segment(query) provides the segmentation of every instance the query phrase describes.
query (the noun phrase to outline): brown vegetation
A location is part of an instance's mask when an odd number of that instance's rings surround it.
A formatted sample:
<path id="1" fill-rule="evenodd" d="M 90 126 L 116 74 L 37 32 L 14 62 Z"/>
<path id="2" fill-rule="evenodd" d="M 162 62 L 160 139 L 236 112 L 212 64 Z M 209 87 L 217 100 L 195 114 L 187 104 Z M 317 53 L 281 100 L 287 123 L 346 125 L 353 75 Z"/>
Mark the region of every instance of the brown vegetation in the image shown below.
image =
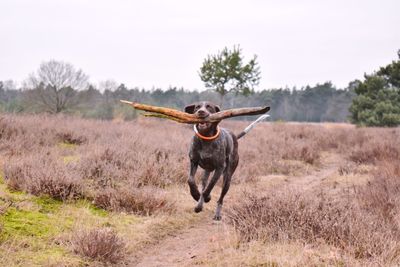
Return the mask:
<path id="1" fill-rule="evenodd" d="M 396 222 L 387 218 L 385 221 L 382 209 L 375 210 L 365 207 L 363 202 L 352 198 L 341 202 L 322 194 L 312 195 L 304 195 L 287 191 L 277 193 L 268 191 L 262 196 L 250 194 L 239 204 L 232 207 L 229 214 L 231 222 L 240 234 L 243 240 L 261 240 L 265 242 L 276 241 L 301 241 L 309 244 L 322 242 L 342 249 L 356 258 L 379 260 L 383 262 L 399 258 L 400 240 L 400 230 Z"/>
<path id="2" fill-rule="evenodd" d="M 71 241 L 74 252 L 83 256 L 88 257 L 94 260 L 107 263 L 117 263 L 121 261 L 125 258 L 126 254 L 125 248 L 126 246 L 125 242 L 111 229 L 105 228 L 101 228 L 97 229 L 85 230 L 80 230 L 76 232 L 73 236 Z"/>
<path id="3" fill-rule="evenodd" d="M 239 146 L 240 163 L 233 180 L 232 190 L 239 187 L 247 188 L 233 206 L 228 200 L 226 210 L 229 220 L 240 237 L 239 245 L 244 245 L 251 241 L 261 242 L 265 244 L 273 242 L 299 242 L 303 244 L 322 244 L 336 248 L 352 258 L 370 264 L 397 265 L 400 261 L 400 216 L 400 129 L 356 128 L 348 126 L 310 125 L 279 123 L 262 123 L 242 139 Z M 9 189 L 23 191 L 37 196 L 46 195 L 69 203 L 73 200 L 84 199 L 102 209 L 116 213 L 124 212 L 141 216 L 172 216 L 185 205 L 176 202 L 167 195 L 177 188 L 186 188 L 188 165 L 188 149 L 192 132 L 191 127 L 156 119 L 139 119 L 133 122 L 108 122 L 85 120 L 62 116 L 29 115 L 21 116 L 4 115 L 0 119 L 0 161 L 5 183 Z M 357 178 L 358 174 L 368 176 L 368 182 L 333 190 L 321 182 L 314 189 L 296 182 L 296 178 L 325 168 L 327 153 L 340 159 L 332 169 L 340 179 Z M 75 238 L 76 251 L 85 250 L 84 255 L 99 261 L 115 262 L 113 260 L 99 258 L 105 250 L 118 250 L 123 247 L 114 232 L 94 230 L 81 233 Z M 295 182 L 282 183 L 274 186 L 260 186 L 260 181 L 270 175 L 280 175 Z M 224 121 L 223 126 L 238 134 L 249 123 Z M 109 239 L 111 247 L 103 248 Z M 186 202 L 192 201 L 188 194 Z M 86 239 L 94 242 L 84 244 Z M 117 254 L 116 259 L 123 259 Z"/>
<path id="4" fill-rule="evenodd" d="M 177 146 L 176 140 L 169 137 L 179 128 L 174 125 L 163 124 L 169 130 L 160 132 L 159 128 L 154 129 L 151 137 L 147 136 L 148 128 L 154 128 L 154 125 L 138 122 L 137 124 L 115 123 L 111 129 L 108 122 L 79 120 L 63 116 L 29 116 L 21 117 L 5 116 L 0 122 L 3 126 L 0 141 L 0 148 L 8 158 L 4 165 L 4 177 L 9 187 L 15 190 L 21 190 L 36 195 L 49 195 L 54 198 L 63 200 L 81 198 L 93 199 L 96 203 L 111 192 L 118 192 L 118 198 L 114 198 L 106 209 L 143 213 L 154 213 L 152 209 L 171 210 L 172 204 L 167 202 L 159 193 L 153 194 L 157 189 L 145 190 L 146 194 L 138 193 L 137 188 L 145 187 L 153 187 L 162 188 L 168 185 L 185 182 L 186 176 L 186 150 L 184 146 Z M 127 200 L 138 207 L 122 208 L 123 202 Z M 158 145 L 154 140 L 166 140 Z"/>
<path id="5" fill-rule="evenodd" d="M 349 159 L 357 164 L 366 163 L 375 163 L 378 167 L 371 173 L 372 179 L 365 185 L 342 191 L 340 195 L 335 195 L 325 188 L 321 187 L 319 191 L 295 190 L 289 186 L 282 188 L 274 188 L 261 192 L 245 192 L 241 202 L 231 207 L 229 211 L 230 222 L 240 234 L 241 239 L 245 241 L 260 240 L 264 242 L 277 241 L 300 241 L 311 244 L 325 243 L 342 249 L 356 259 L 370 260 L 384 265 L 398 263 L 400 259 L 400 226 L 398 222 L 400 217 L 400 163 L 399 159 L 400 147 L 399 131 L 382 129 L 358 129 L 349 131 L 346 139 L 338 140 L 336 146 L 339 153 L 345 153 Z M 348 163 L 337 170 L 340 175 L 349 174 L 354 165 Z M 317 136 L 316 142 L 320 141 Z"/>
<path id="6" fill-rule="evenodd" d="M 31 155 L 21 158 L 15 159 L 4 166 L 4 177 L 7 181 L 8 187 L 14 190 L 24 191 L 36 195 L 48 195 L 57 200 L 64 200 L 80 198 L 83 194 L 83 185 L 74 172 L 69 171 L 67 166 L 61 159 L 57 159 L 57 155 L 55 155 L 49 151 L 43 152 L 38 151 L 37 155 Z"/>
<path id="7" fill-rule="evenodd" d="M 174 207 L 173 203 L 168 203 L 164 192 L 160 192 L 160 189 L 143 187 L 139 189 L 113 189 L 103 190 L 97 193 L 93 201 L 93 204 L 100 208 L 112 211 L 118 211 L 131 212 L 136 214 L 145 215 L 151 215 L 157 212 L 161 211 L 166 212 L 170 212 L 174 211 Z"/>

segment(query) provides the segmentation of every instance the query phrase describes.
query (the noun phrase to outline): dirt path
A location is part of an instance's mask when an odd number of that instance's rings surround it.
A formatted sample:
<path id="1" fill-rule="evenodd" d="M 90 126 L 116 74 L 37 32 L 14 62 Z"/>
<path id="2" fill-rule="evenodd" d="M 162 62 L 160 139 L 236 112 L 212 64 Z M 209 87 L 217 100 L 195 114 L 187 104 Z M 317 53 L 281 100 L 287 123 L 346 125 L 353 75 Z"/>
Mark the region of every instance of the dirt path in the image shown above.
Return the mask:
<path id="1" fill-rule="evenodd" d="M 308 175 L 301 176 L 297 176 L 289 178 L 288 183 L 291 186 L 301 188 L 302 191 L 314 190 L 316 188 L 321 188 L 321 183 L 328 183 L 330 178 L 338 175 L 338 170 L 339 166 L 345 162 L 343 158 L 336 154 L 325 154 L 322 159 L 321 167 L 318 170 L 314 171 Z"/>
<path id="2" fill-rule="evenodd" d="M 154 247 L 150 248 L 147 252 L 135 266 L 145 267 L 178 266 L 186 266 L 203 265 L 201 259 L 203 259 L 209 254 L 221 247 L 229 236 L 230 227 L 223 221 L 217 222 L 211 220 L 212 216 L 212 211 L 206 211 L 201 216 L 205 218 L 198 224 L 190 227 L 162 241 Z"/>
<path id="3" fill-rule="evenodd" d="M 191 226 L 161 241 L 157 244 L 148 248 L 144 255 L 132 266 L 148 267 L 193 266 L 204 266 L 207 264 L 202 261 L 210 254 L 224 247 L 229 239 L 232 228 L 223 221 L 219 222 L 212 221 L 213 211 L 213 205 L 208 205 L 205 211 L 198 215 L 203 217 L 200 223 Z M 287 177 L 284 184 L 300 188 L 303 190 L 312 190 L 319 186 L 332 176 L 336 175 L 338 168 L 342 162 L 339 155 L 330 154 L 323 158 L 321 166 L 318 170 L 313 171 L 309 174 L 303 176 Z M 230 194 L 233 199 L 239 190 L 231 190 Z"/>

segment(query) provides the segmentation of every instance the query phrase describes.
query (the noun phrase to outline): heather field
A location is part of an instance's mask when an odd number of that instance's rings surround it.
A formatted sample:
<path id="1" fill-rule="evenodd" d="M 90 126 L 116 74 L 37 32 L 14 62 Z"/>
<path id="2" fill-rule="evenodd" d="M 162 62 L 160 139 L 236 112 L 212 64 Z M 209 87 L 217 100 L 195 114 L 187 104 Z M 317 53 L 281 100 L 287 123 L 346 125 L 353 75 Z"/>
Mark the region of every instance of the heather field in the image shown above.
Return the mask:
<path id="1" fill-rule="evenodd" d="M 149 118 L 140 118 L 132 122 L 87 120 L 64 116 L 28 115 L 0 115 L 0 266 L 395 266 L 400 265 L 400 128 L 359 128 L 346 124 L 322 124 L 262 123 L 239 141 L 240 162 L 225 200 L 222 222 L 213 222 L 212 217 L 220 187 L 214 189 L 211 201 L 200 214 L 193 213 L 194 203 L 186 183 L 188 171 L 188 148 L 193 132 L 191 126 Z M 238 133 L 249 123 L 225 120 L 221 125 Z"/>

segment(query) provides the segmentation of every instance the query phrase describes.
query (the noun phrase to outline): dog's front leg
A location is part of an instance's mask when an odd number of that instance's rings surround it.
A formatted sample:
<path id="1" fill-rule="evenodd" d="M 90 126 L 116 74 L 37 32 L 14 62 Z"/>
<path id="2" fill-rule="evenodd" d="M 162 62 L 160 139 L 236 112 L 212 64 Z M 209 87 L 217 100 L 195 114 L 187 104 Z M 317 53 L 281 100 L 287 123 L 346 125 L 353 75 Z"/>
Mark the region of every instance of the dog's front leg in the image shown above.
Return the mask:
<path id="1" fill-rule="evenodd" d="M 195 175 L 198 167 L 198 163 L 191 160 L 190 163 L 190 167 L 188 183 L 190 188 L 190 192 L 193 198 L 197 201 L 199 201 L 200 197 L 200 193 L 196 184 L 195 179 Z"/>
<path id="2" fill-rule="evenodd" d="M 212 199 L 211 198 L 210 194 L 213 188 L 217 182 L 223 171 L 223 168 L 219 168 L 217 169 L 216 169 L 208 185 L 204 191 L 203 189 L 202 196 L 204 197 L 204 201 L 207 202 L 208 202 Z"/>

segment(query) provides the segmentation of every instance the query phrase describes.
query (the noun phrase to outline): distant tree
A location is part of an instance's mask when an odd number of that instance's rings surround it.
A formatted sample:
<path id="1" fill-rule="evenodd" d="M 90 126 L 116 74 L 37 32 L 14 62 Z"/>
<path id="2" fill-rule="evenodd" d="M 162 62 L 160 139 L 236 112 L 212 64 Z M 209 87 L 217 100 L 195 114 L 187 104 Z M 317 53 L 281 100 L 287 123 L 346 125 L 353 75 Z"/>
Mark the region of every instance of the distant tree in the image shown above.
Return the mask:
<path id="1" fill-rule="evenodd" d="M 119 87 L 118 83 L 115 81 L 111 79 L 107 79 L 109 80 L 101 81 L 99 84 L 99 88 L 101 92 L 104 92 L 105 90 L 114 91 Z"/>
<path id="2" fill-rule="evenodd" d="M 114 110 L 116 106 L 120 104 L 118 100 L 113 98 L 113 93 L 117 90 L 121 90 L 122 87 L 126 91 L 127 89 L 123 84 L 119 85 L 116 81 L 112 80 L 105 80 L 107 81 L 100 82 L 100 89 L 103 93 L 103 100 L 100 106 L 99 107 L 98 114 L 98 118 L 100 118 L 106 120 L 110 120 L 114 118 Z M 127 99 L 123 97 L 122 97 L 121 99 Z"/>
<path id="3" fill-rule="evenodd" d="M 5 101 L 3 100 L 5 97 L 5 93 L 4 84 L 1 80 L 0 82 L 0 102 Z"/>
<path id="4" fill-rule="evenodd" d="M 6 102 L 10 101 L 10 100 L 12 93 L 9 93 L 16 90 L 16 86 L 17 87 L 15 82 L 11 80 L 7 80 L 5 81 L 0 81 L 0 102 Z"/>
<path id="5" fill-rule="evenodd" d="M 77 91 L 86 88 L 88 79 L 88 76 L 81 70 L 76 70 L 73 65 L 61 61 L 52 60 L 42 63 L 36 73 L 31 74 L 27 81 L 26 86 L 28 89 L 26 101 L 37 105 L 41 110 L 45 110 L 52 113 L 59 113 L 71 107 L 79 102 L 79 98 L 77 98 Z"/>
<path id="6" fill-rule="evenodd" d="M 399 59 L 384 67 L 381 67 L 379 71 L 371 75 L 365 75 L 365 81 L 353 82 L 355 92 L 357 95 L 353 100 L 353 102 L 350 108 L 352 122 L 353 122 L 359 125 L 370 126 L 391 126 L 389 127 L 400 125 L 400 49 L 398 53 Z"/>
<path id="7" fill-rule="evenodd" d="M 20 90 L 17 89 L 17 86 L 15 82 L 11 80 L 7 80 L 5 81 L 0 81 L 0 111 L 8 112 L 13 113 L 18 113 L 23 111 L 24 109 L 22 103 L 21 104 Z"/>
<path id="8" fill-rule="evenodd" d="M 227 93 L 232 91 L 238 94 L 248 95 L 253 92 L 253 87 L 259 83 L 260 77 L 260 73 L 257 61 L 256 62 L 257 57 L 255 55 L 248 63 L 244 65 L 240 47 L 239 46 L 235 46 L 232 51 L 225 47 L 222 51 L 215 55 L 208 55 L 204 61 L 199 74 L 202 81 L 205 82 L 205 86 L 216 91 L 220 96 L 221 102 L 221 106 L 224 98 Z"/>
<path id="9" fill-rule="evenodd" d="M 113 116 L 116 118 L 122 119 L 128 121 L 136 118 L 137 116 L 137 111 L 126 105 L 122 105 L 119 101 L 120 99 L 125 100 L 127 99 L 136 101 L 135 97 L 131 97 L 133 92 L 134 94 L 135 90 L 129 90 L 125 84 L 121 83 L 116 89 L 113 93 L 109 90 L 105 90 L 104 95 L 107 101 L 113 101 L 114 105 L 112 105 L 113 109 Z"/>

